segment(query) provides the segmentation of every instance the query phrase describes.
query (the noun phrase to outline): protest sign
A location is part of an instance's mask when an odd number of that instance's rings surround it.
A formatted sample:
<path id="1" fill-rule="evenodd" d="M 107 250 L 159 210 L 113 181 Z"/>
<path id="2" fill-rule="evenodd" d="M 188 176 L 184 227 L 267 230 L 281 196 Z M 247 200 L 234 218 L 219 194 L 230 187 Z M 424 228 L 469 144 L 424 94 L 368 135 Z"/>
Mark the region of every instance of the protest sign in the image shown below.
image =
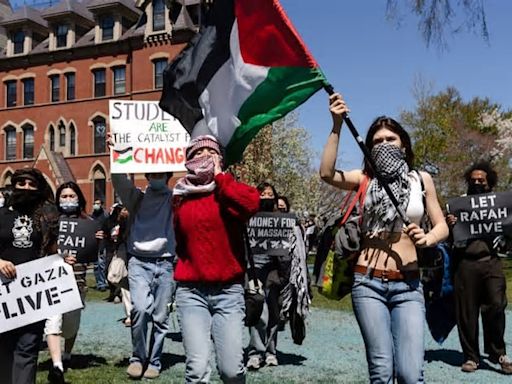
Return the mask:
<path id="1" fill-rule="evenodd" d="M 16 266 L 16 278 L 12 281 L 0 275 L 0 333 L 4 332 L 46 319 L 52 316 L 84 307 L 82 302 L 72 267 L 64 262 L 60 255 L 52 255 Z"/>
<path id="2" fill-rule="evenodd" d="M 280 213 L 261 212 L 250 218 L 248 226 L 248 231 L 249 241 L 253 254 L 265 254 L 273 256 L 281 256 L 288 255 L 290 249 L 290 245 L 289 237 L 297 223 L 297 219 L 294 214 Z"/>
<path id="3" fill-rule="evenodd" d="M 507 192 L 480 194 L 455 198 L 448 200 L 448 211 L 458 219 L 453 229 L 454 246 L 461 247 L 466 246 L 467 240 L 472 239 L 492 239 L 501 235 L 512 236 L 512 230 L 512 192 Z"/>
<path id="4" fill-rule="evenodd" d="M 78 262 L 83 263 L 93 262 L 97 260 L 98 250 L 98 241 L 95 237 L 95 234 L 98 230 L 98 222 L 90 219 L 66 218 L 59 218 L 59 233 L 57 243 L 59 254 L 67 253 L 68 255 L 76 257 Z"/>
<path id="5" fill-rule="evenodd" d="M 109 100 L 109 117 L 110 129 L 114 146 L 111 152 L 110 160 L 111 166 L 111 173 L 137 173 L 185 171 L 185 150 L 190 139 L 189 135 L 177 119 L 160 109 L 157 101 Z"/>

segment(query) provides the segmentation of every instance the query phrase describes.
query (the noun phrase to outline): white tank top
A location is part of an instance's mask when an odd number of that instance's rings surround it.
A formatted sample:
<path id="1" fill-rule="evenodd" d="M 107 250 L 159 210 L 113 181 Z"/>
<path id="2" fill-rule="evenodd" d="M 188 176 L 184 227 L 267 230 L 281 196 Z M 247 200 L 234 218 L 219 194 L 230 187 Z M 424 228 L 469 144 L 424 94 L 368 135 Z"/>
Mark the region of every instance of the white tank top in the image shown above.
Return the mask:
<path id="1" fill-rule="evenodd" d="M 423 202 L 424 199 L 423 196 L 422 184 L 420 178 L 421 177 L 417 171 L 412 171 L 408 174 L 410 182 L 410 196 L 408 205 L 406 211 L 406 215 L 412 223 L 419 225 L 424 214 L 425 208 Z"/>

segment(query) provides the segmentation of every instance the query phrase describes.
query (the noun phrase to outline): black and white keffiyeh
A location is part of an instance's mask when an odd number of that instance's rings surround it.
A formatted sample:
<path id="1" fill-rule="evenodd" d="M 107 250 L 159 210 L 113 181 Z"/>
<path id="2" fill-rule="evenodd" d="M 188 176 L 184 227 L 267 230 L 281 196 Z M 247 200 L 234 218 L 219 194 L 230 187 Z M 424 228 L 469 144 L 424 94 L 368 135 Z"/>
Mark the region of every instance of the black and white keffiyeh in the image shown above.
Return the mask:
<path id="1" fill-rule="evenodd" d="M 410 191 L 410 182 L 408 176 L 409 168 L 405 160 L 405 154 L 402 149 L 395 145 L 387 143 L 382 143 L 374 146 L 371 153 L 376 165 L 376 170 L 382 177 L 384 182 L 388 184 L 404 213 L 409 203 Z M 364 210 L 363 231 L 368 235 L 372 236 L 384 231 L 389 232 L 394 232 L 399 231 L 403 223 L 396 209 L 391 200 L 379 181 L 374 177 L 371 182 L 367 192 Z"/>

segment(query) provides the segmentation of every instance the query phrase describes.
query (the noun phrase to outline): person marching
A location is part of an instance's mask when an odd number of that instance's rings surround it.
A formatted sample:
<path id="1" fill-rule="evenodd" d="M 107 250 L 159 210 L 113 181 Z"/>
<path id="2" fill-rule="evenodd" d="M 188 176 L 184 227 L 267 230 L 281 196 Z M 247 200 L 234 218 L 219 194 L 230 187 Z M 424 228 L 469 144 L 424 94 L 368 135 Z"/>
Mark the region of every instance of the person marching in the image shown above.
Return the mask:
<path id="1" fill-rule="evenodd" d="M 365 343 L 370 383 L 392 383 L 394 375 L 400 384 L 422 382 L 424 354 L 424 321 L 425 307 L 419 272 L 416 247 L 426 247 L 433 246 L 448 237 L 448 228 L 438 202 L 434 182 L 428 173 L 412 171 L 413 158 L 410 137 L 400 124 L 391 118 L 384 116 L 377 118 L 370 127 L 365 140 L 378 169 L 372 170 L 367 160 L 363 169 L 344 171 L 335 169 L 340 133 L 344 114 L 349 111 L 341 95 L 336 92 L 329 98 L 333 127 L 323 152 L 319 174 L 326 183 L 345 190 L 357 189 L 367 176 L 369 180 L 363 214 L 361 250 L 356 263 L 352 294 L 353 308 Z M 380 182 L 375 176 L 375 171 L 380 172 L 411 222 L 406 228 L 403 221 Z M 432 230 L 426 234 L 419 224 L 426 212 L 432 223 Z M 420 176 L 424 181 L 426 206 L 424 208 Z"/>

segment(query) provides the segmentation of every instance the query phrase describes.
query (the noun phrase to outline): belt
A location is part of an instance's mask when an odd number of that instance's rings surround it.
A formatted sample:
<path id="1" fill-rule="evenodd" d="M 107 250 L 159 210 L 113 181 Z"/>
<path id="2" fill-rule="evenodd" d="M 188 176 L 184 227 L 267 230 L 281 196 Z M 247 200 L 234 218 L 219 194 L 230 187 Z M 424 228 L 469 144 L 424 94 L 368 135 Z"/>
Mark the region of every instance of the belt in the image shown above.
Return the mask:
<path id="1" fill-rule="evenodd" d="M 420 278 L 420 274 L 419 270 L 403 271 L 398 271 L 374 269 L 365 266 L 357 265 L 353 268 L 355 273 L 359 273 L 364 275 L 369 274 L 373 278 L 381 278 L 386 281 L 413 280 Z"/>

